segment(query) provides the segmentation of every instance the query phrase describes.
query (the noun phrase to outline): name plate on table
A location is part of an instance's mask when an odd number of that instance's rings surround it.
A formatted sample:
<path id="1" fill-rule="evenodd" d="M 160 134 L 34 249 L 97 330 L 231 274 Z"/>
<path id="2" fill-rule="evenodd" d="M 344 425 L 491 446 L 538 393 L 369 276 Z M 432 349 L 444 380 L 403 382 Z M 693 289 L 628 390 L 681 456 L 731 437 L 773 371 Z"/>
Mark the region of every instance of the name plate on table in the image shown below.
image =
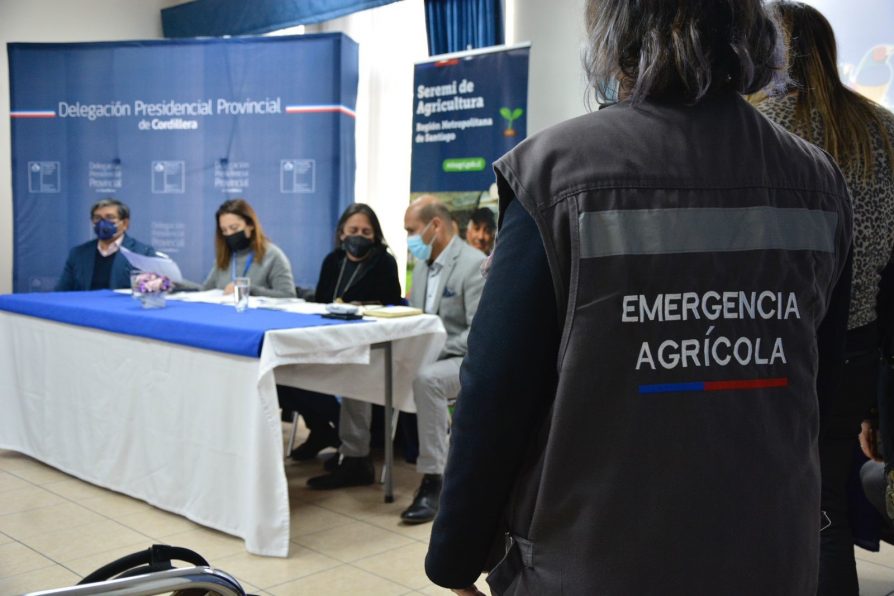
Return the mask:
<path id="1" fill-rule="evenodd" d="M 163 309 L 145 310 L 127 294 L 118 293 L 111 290 L 98 291 L 13 294 L 0 296 L 0 310 L 75 325 L 158 340 L 208 350 L 256 358 L 260 356 L 264 335 L 269 330 L 365 323 L 361 320 L 355 321 L 328 320 L 316 314 L 303 314 L 253 308 L 239 314 L 232 306 L 172 301 Z"/>

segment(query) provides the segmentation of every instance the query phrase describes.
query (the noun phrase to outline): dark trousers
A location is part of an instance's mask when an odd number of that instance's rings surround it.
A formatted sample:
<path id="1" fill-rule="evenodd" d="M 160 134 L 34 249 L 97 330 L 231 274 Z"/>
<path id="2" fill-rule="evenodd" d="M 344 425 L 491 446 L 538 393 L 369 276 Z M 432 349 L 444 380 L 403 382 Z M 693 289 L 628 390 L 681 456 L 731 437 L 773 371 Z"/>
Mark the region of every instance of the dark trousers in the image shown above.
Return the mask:
<path id="1" fill-rule="evenodd" d="M 889 530 L 893 528 L 892 521 L 887 515 L 886 510 L 885 493 L 887 485 L 887 481 L 885 473 L 885 464 L 873 461 L 868 461 L 860 468 L 860 476 L 862 488 L 867 499 L 883 518 L 884 522 Z"/>
<path id="2" fill-rule="evenodd" d="M 277 390 L 280 406 L 284 412 L 284 419 L 287 412 L 297 412 L 305 419 L 305 424 L 310 431 L 333 429 L 338 430 L 339 412 L 340 405 L 334 396 L 281 385 L 277 385 Z"/>
<path id="3" fill-rule="evenodd" d="M 820 550 L 820 567 L 818 596 L 856 596 L 859 592 L 854 553 L 854 545 L 853 534 L 849 518 L 847 486 L 854 455 L 854 449 L 858 444 L 855 433 L 854 438 L 821 441 L 820 456 L 822 480 L 821 505 L 822 510 Z"/>
<path id="4" fill-rule="evenodd" d="M 859 592 L 854 553 L 854 542 L 848 509 L 848 481 L 852 471 L 854 459 L 854 449 L 859 447 L 858 438 L 861 423 L 876 402 L 880 358 L 877 333 L 874 326 L 852 330 L 848 334 L 848 345 L 839 400 L 821 414 L 820 457 L 822 481 L 821 504 L 822 510 L 820 552 L 819 596 L 856 596 Z"/>

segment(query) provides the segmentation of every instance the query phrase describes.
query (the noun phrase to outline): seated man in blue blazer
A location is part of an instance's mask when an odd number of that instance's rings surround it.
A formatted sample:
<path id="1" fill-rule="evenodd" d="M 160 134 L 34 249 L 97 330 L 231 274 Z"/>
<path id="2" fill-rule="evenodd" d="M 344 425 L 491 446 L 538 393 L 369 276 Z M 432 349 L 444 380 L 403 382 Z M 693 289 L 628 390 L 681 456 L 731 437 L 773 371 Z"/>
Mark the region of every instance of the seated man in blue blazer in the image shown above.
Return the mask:
<path id="1" fill-rule="evenodd" d="M 130 251 L 153 257 L 156 253 L 153 248 L 126 235 L 129 224 L 130 211 L 127 205 L 115 199 L 104 199 L 94 204 L 91 209 L 91 220 L 98 240 L 86 242 L 75 247 L 70 251 L 61 277 L 56 286 L 56 291 L 76 291 L 129 288 L 132 268 L 129 263 L 119 250 L 122 246 Z"/>

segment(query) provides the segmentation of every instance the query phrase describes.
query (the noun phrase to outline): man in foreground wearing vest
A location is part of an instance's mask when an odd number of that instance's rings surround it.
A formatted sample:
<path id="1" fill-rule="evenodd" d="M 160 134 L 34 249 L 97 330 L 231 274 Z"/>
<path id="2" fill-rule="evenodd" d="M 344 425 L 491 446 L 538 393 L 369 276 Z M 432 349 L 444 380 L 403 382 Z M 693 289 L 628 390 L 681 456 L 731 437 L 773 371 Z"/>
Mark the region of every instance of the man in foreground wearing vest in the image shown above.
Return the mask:
<path id="1" fill-rule="evenodd" d="M 438 360 L 422 368 L 413 381 L 414 402 L 416 406 L 419 447 L 417 470 L 424 476 L 412 503 L 400 516 L 405 523 L 422 523 L 432 521 L 437 511 L 447 453 L 448 401 L 458 395 L 460 365 L 466 352 L 469 327 L 477 309 L 484 282 L 480 269 L 485 255 L 457 237 L 449 210 L 433 196 L 422 196 L 415 200 L 405 212 L 405 228 L 408 234 L 408 247 L 416 259 L 409 302 L 413 306 L 440 317 L 447 333 L 447 339 Z M 370 403 L 346 399 L 342 402 L 339 427 L 341 462 L 331 474 L 308 479 L 308 487 L 319 489 L 328 489 L 374 483 L 373 465 L 369 454 L 371 411 Z"/>
<path id="2" fill-rule="evenodd" d="M 851 207 L 844 179 L 828 155 L 768 122 L 738 95 L 763 88 L 785 73 L 781 40 L 760 0 L 650 2 L 587 0 L 588 78 L 604 98 L 612 80 L 620 81 L 621 102 L 539 133 L 495 163 L 501 206 L 501 228 L 489 276 L 469 338 L 439 513 L 435 521 L 425 564 L 429 578 L 461 594 L 477 594 L 474 582 L 485 568 L 493 594 L 813 596 L 816 592 L 820 525 L 818 418 L 834 391 L 841 363 L 850 281 Z M 493 568 L 490 556 L 496 538 L 505 542 L 505 557 Z"/>

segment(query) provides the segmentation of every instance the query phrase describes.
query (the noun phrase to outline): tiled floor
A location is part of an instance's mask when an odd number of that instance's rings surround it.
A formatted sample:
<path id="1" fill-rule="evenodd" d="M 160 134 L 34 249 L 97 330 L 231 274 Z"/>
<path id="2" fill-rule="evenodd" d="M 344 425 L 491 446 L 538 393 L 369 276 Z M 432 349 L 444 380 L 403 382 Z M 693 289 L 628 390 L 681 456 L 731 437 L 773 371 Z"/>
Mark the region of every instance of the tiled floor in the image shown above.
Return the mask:
<path id="1" fill-rule="evenodd" d="M 380 485 L 329 492 L 316 492 L 305 489 L 306 478 L 321 472 L 320 462 L 286 465 L 292 511 L 291 548 L 288 559 L 257 557 L 246 553 L 242 541 L 149 506 L 144 503 L 80 481 L 18 453 L 0 450 L 0 596 L 73 585 L 83 576 L 118 557 L 160 542 L 190 548 L 202 554 L 213 565 L 235 576 L 250 593 L 284 595 L 297 594 L 354 595 L 450 594 L 427 581 L 422 566 L 431 525 L 401 526 L 397 514 L 409 503 L 419 478 L 412 467 L 400 461 L 395 470 L 396 503 L 384 504 Z M 885 596 L 894 592 L 894 547 L 885 546 L 879 554 L 857 550 L 862 596 Z"/>
<path id="2" fill-rule="evenodd" d="M 83 482 L 18 453 L 0 450 L 0 596 L 73 585 L 82 577 L 114 559 L 160 542 L 194 549 L 219 568 L 236 577 L 247 591 L 258 594 L 345 594 L 355 595 L 450 594 L 427 581 L 422 566 L 431 526 L 400 526 L 398 513 L 409 504 L 419 479 L 412 466 L 399 461 L 394 474 L 397 502 L 385 505 L 380 485 L 328 492 L 316 492 L 305 489 L 306 478 L 323 472 L 320 461 L 304 464 L 286 463 L 292 516 L 290 557 L 284 559 L 248 555 L 241 540 L 198 525 L 134 499 Z"/>

